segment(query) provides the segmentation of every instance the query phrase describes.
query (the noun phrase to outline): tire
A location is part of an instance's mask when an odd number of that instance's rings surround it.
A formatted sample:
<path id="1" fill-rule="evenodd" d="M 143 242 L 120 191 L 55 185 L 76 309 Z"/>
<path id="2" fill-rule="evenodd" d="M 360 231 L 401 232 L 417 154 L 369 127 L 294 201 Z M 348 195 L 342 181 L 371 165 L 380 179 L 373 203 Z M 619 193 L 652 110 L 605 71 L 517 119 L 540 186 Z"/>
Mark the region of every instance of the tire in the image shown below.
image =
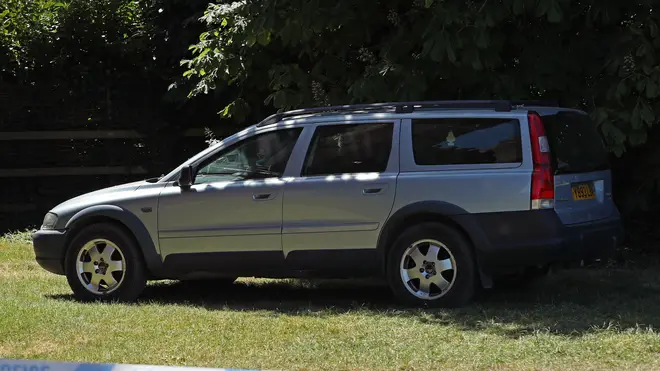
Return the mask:
<path id="1" fill-rule="evenodd" d="M 111 301 L 132 302 L 140 295 L 146 285 L 147 275 L 142 254 L 133 238 L 122 228 L 116 225 L 108 223 L 101 223 L 88 226 L 81 230 L 73 239 L 67 251 L 65 259 L 65 273 L 75 298 L 82 301 Z M 108 246 L 115 251 L 108 250 Z"/>
<path id="2" fill-rule="evenodd" d="M 410 227 L 403 232 L 394 243 L 388 253 L 387 264 L 387 276 L 390 287 L 398 300 L 407 305 L 430 307 L 460 307 L 468 304 L 474 295 L 477 283 L 477 273 L 470 243 L 465 238 L 462 234 L 453 228 L 441 223 L 424 223 Z M 427 280 L 428 290 L 420 290 L 423 279 Z M 431 250 L 434 245 L 435 259 Z M 418 295 L 427 291 L 428 295 Z"/>

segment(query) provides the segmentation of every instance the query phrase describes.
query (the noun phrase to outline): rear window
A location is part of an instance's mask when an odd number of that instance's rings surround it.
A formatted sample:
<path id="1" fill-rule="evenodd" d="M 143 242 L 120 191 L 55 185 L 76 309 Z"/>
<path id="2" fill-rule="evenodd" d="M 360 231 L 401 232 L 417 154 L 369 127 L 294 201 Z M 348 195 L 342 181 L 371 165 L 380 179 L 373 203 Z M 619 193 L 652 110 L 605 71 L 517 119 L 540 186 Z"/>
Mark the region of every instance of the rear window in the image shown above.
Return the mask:
<path id="1" fill-rule="evenodd" d="M 554 160 L 553 166 L 557 174 L 590 172 L 609 169 L 608 154 L 602 138 L 594 122 L 585 114 L 564 111 L 551 115 L 542 116 L 543 123 L 547 134 Z"/>
<path id="2" fill-rule="evenodd" d="M 331 175 L 336 174 L 382 172 L 386 170 L 391 151 L 393 132 L 393 123 L 370 123 L 368 124 L 330 125 L 317 127 L 311 142 L 302 172 L 303 176 Z"/>
<path id="3" fill-rule="evenodd" d="M 506 118 L 435 118 L 431 119 L 412 119 L 412 136 L 414 159 L 417 165 L 450 165 L 475 164 L 520 163 L 522 159 L 520 125 L 519 120 Z"/>

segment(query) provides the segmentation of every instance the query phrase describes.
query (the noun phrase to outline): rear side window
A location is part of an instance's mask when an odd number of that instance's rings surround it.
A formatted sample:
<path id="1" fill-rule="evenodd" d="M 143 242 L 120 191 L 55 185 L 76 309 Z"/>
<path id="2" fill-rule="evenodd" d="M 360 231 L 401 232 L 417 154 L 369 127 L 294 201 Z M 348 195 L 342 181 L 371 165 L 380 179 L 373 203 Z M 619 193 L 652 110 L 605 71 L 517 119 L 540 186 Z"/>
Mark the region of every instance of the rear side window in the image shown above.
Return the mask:
<path id="1" fill-rule="evenodd" d="M 585 114 L 567 111 L 561 111 L 555 114 L 541 116 L 547 134 L 554 163 L 555 174 L 588 172 L 609 169 L 608 154 L 602 138 L 594 122 Z"/>
<path id="2" fill-rule="evenodd" d="M 390 155 L 392 143 L 393 123 L 375 123 L 373 124 L 339 125 L 330 125 L 317 127 L 311 142 L 302 171 L 302 176 L 342 174 L 346 173 L 385 172 Z"/>
<path id="3" fill-rule="evenodd" d="M 412 139 L 414 159 L 417 165 L 449 165 L 474 164 L 521 163 L 522 158 L 520 124 L 517 119 L 483 118 L 436 118 L 432 119 L 412 119 Z"/>

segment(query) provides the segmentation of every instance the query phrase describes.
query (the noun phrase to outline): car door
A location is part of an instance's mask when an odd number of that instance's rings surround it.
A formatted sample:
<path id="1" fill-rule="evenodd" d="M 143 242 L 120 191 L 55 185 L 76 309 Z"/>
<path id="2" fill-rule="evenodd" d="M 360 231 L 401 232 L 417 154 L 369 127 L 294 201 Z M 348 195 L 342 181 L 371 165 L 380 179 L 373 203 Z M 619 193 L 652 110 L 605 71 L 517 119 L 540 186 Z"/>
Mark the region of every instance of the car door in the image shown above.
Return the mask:
<path id="1" fill-rule="evenodd" d="M 399 120 L 395 121 L 327 124 L 310 127 L 306 133 L 313 130 L 313 134 L 306 135 L 308 144 L 306 153 L 296 156 L 296 174 L 288 179 L 284 187 L 282 244 L 288 267 L 301 270 L 326 271 L 333 276 L 346 274 L 352 276 L 356 273 L 374 273 L 368 271 L 376 262 L 376 246 L 380 230 L 390 214 L 394 200 L 398 170 L 398 146 Z"/>
<path id="2" fill-rule="evenodd" d="M 236 272 L 242 274 L 257 274 L 283 264 L 281 240 L 283 182 L 281 178 L 302 128 L 289 128 L 257 134 L 232 144 L 194 165 L 195 182 L 188 190 L 170 183 L 160 195 L 158 211 L 158 222 L 160 250 L 166 267 L 176 272 L 209 271 Z"/>

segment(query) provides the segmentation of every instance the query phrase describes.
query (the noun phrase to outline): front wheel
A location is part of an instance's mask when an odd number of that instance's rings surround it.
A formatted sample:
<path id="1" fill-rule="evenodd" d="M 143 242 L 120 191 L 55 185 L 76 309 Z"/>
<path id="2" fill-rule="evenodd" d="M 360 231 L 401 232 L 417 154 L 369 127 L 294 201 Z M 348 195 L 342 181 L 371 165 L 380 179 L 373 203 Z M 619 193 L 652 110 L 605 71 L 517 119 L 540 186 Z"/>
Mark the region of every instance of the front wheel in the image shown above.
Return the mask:
<path id="1" fill-rule="evenodd" d="M 146 284 L 146 273 L 142 256 L 136 244 L 129 234 L 121 228 L 115 225 L 106 223 L 101 223 L 86 227 L 73 238 L 65 259 L 65 269 L 67 280 L 76 298 L 83 301 L 102 300 L 133 301 L 139 296 Z"/>
<path id="2" fill-rule="evenodd" d="M 397 239 L 389 252 L 387 264 L 387 273 L 390 286 L 398 299 L 406 304 L 420 306 L 459 307 L 469 302 L 474 294 L 476 283 L 476 271 L 474 261 L 469 243 L 460 232 L 446 225 L 439 223 L 424 223 L 409 228 Z"/>

